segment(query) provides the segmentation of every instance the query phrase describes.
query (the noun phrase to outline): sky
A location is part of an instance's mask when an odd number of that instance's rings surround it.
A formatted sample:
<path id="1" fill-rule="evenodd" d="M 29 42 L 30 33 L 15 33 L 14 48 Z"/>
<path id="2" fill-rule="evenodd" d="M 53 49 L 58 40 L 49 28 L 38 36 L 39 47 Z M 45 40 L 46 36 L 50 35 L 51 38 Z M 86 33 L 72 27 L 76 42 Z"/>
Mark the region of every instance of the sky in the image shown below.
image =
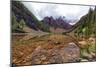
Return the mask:
<path id="1" fill-rule="evenodd" d="M 93 6 L 84 6 L 80 5 L 82 6 L 78 5 L 70 5 L 58 4 L 54 4 L 42 3 L 28 2 L 22 2 L 36 17 L 40 20 L 42 20 L 44 17 L 49 16 L 49 17 L 52 16 L 55 18 L 57 18 L 61 16 L 62 18 L 64 15 L 65 19 L 76 19 L 74 20 L 80 19 L 83 15 L 87 14 L 90 7 L 93 8 L 95 7 Z"/>
<path id="2" fill-rule="evenodd" d="M 76 22 L 75 20 L 72 24 L 71 22 L 72 25 L 75 24 L 75 21 L 76 23 L 83 15 L 87 14 L 90 7 L 93 8 L 95 7 L 93 6 L 89 6 L 75 5 L 71 5 L 57 4 L 52 4 L 42 3 L 28 2 L 22 2 L 34 15 L 39 19 L 37 20 L 41 20 L 45 17 L 48 16 L 50 16 L 48 17 L 53 16 L 53 18 L 57 18 L 60 17 L 60 16 L 65 18 L 65 20 L 73 20 L 71 19 L 76 20 L 77 20 Z M 83 4 L 88 5 L 96 5 L 96 1 L 94 0 L 18 0 L 21 1 L 32 1 L 47 2 L 62 3 L 77 4 L 82 4 L 85 5 Z"/>

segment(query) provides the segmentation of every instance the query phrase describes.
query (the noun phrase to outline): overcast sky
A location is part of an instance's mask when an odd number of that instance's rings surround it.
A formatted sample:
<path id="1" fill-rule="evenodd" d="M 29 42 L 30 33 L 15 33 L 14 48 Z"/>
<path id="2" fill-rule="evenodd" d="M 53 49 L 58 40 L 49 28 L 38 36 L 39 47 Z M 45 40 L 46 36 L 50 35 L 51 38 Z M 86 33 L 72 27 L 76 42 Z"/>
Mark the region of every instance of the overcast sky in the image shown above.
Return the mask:
<path id="1" fill-rule="evenodd" d="M 68 19 L 80 19 L 80 17 L 81 17 L 86 14 L 87 14 L 90 7 L 93 8 L 95 7 L 91 6 L 87 6 L 73 5 L 69 5 L 55 4 L 41 3 L 27 2 L 22 2 L 36 17 L 40 20 L 42 20 L 44 17 L 49 16 L 53 16 L 55 18 L 62 16 L 63 18 L 63 16 Z"/>

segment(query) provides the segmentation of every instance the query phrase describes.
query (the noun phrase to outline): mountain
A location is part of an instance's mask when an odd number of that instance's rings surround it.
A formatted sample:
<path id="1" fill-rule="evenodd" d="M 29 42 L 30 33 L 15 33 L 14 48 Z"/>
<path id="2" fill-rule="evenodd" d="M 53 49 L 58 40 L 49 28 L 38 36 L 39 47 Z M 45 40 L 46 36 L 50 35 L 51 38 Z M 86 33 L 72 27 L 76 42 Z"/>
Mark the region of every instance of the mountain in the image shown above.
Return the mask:
<path id="1" fill-rule="evenodd" d="M 12 2 L 12 31 L 15 32 L 22 32 L 20 33 L 25 32 L 27 31 L 23 30 L 23 29 L 25 26 L 37 31 L 41 30 L 42 31 L 46 32 L 50 32 L 50 28 L 53 27 L 55 29 L 56 28 L 58 28 L 61 29 L 59 28 L 63 29 L 67 30 L 67 29 L 71 28 L 71 25 L 62 18 L 60 17 L 56 19 L 55 19 L 52 17 L 46 17 L 41 21 L 40 21 L 36 18 L 34 14 L 33 14 L 28 10 L 29 9 L 25 7 L 21 2 L 13 1 Z"/>
<path id="2" fill-rule="evenodd" d="M 77 23 L 76 20 L 75 21 L 76 23 L 73 25 L 69 24 L 73 22 L 74 24 L 74 19 L 72 20 L 66 19 L 66 21 L 63 17 L 53 18 L 52 16 L 50 17 L 47 16 L 42 19 L 41 21 L 37 19 L 35 15 L 28 10 L 28 8 L 27 8 L 23 5 L 24 4 L 18 1 L 12 1 L 12 8 L 11 9 L 12 13 L 11 17 L 12 15 L 12 32 L 17 33 L 15 32 L 22 33 L 28 32 L 27 31 L 28 29 L 37 31 L 50 32 L 56 32 L 54 33 L 58 32 L 56 33 L 63 32 L 70 32 L 77 28 L 78 31 L 79 29 L 78 28 L 85 25 L 87 21 L 90 22 L 86 19 L 90 18 L 91 20 L 92 14 L 91 16 L 87 16 L 90 15 L 91 12 L 93 12 L 93 10 L 90 10 L 88 14 L 87 14 L 82 17 L 81 18 Z M 95 15 L 94 12 L 93 14 Z M 92 20 L 91 21 L 92 23 Z"/>
<path id="3" fill-rule="evenodd" d="M 22 32 L 20 33 L 25 32 L 27 31 L 23 31 L 23 29 L 25 26 L 29 27 L 29 28 L 34 30 L 37 31 L 41 30 L 44 31 L 48 32 L 49 30 L 47 26 L 36 18 L 34 15 L 35 14 L 33 14 L 28 10 L 29 9 L 25 7 L 21 2 L 17 1 L 12 1 L 12 9 L 11 7 L 12 11 L 12 32 Z"/>
<path id="4" fill-rule="evenodd" d="M 61 17 L 55 19 L 51 16 L 52 17 L 45 17 L 42 21 L 49 26 L 51 26 L 55 28 L 55 29 L 58 28 L 66 29 L 66 30 L 72 27 L 72 25 L 68 24 L 70 23 L 66 21 L 68 20 L 65 20 Z"/>
<path id="5" fill-rule="evenodd" d="M 24 20 L 26 25 L 31 28 L 37 30 L 38 30 L 38 28 L 36 24 L 38 23 L 38 21 L 36 17 L 24 6 L 21 2 L 16 2 L 18 1 L 14 2 L 16 1 L 12 1 L 12 12 L 13 14 L 16 18 L 16 20 L 18 23 L 22 20 Z"/>

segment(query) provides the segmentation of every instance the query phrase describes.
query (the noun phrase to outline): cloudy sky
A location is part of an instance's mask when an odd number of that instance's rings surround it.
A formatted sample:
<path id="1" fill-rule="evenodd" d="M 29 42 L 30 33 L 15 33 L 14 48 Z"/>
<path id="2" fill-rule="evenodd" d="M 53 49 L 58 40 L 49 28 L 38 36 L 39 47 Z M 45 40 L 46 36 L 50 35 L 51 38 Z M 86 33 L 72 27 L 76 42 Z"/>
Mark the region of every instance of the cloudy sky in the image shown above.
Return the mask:
<path id="1" fill-rule="evenodd" d="M 83 16 L 83 15 L 87 14 L 90 7 L 93 8 L 95 7 L 93 6 L 89 6 L 75 5 L 70 5 L 58 4 L 54 4 L 42 3 L 28 2 L 22 2 L 36 17 L 40 20 L 42 20 L 44 17 L 49 16 L 53 16 L 54 18 L 58 18 L 56 17 L 62 16 L 63 18 L 63 16 L 68 19 L 81 19 L 79 18 Z"/>
<path id="2" fill-rule="evenodd" d="M 57 4 L 50 4 L 42 3 L 28 2 L 21 2 L 36 16 L 40 21 L 42 19 L 46 16 L 54 16 L 52 17 L 56 18 L 60 16 L 65 16 L 65 18 L 71 19 L 75 18 L 73 19 L 80 19 L 81 16 L 85 15 L 88 11 L 90 7 L 93 8 L 95 7 L 91 6 L 87 6 L 73 5 L 63 5 L 59 4 L 61 5 Z M 64 3 L 79 4 L 94 5 L 96 4 L 96 1 L 94 0 L 18 0 L 21 1 L 34 1 L 49 2 Z"/>

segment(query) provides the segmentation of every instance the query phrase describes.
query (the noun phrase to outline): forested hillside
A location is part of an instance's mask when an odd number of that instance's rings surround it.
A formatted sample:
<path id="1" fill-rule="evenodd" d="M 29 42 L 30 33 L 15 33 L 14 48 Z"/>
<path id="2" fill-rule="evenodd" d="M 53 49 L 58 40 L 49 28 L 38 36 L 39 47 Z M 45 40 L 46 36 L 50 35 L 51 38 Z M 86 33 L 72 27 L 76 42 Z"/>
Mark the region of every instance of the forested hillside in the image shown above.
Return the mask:
<path id="1" fill-rule="evenodd" d="M 95 36 L 96 30 L 96 8 L 93 10 L 91 7 L 88 12 L 88 14 L 87 14 L 81 18 L 78 22 L 79 23 L 81 23 L 76 30 L 76 32 L 75 30 L 76 35 L 86 37 L 87 38 L 91 36 Z"/>

